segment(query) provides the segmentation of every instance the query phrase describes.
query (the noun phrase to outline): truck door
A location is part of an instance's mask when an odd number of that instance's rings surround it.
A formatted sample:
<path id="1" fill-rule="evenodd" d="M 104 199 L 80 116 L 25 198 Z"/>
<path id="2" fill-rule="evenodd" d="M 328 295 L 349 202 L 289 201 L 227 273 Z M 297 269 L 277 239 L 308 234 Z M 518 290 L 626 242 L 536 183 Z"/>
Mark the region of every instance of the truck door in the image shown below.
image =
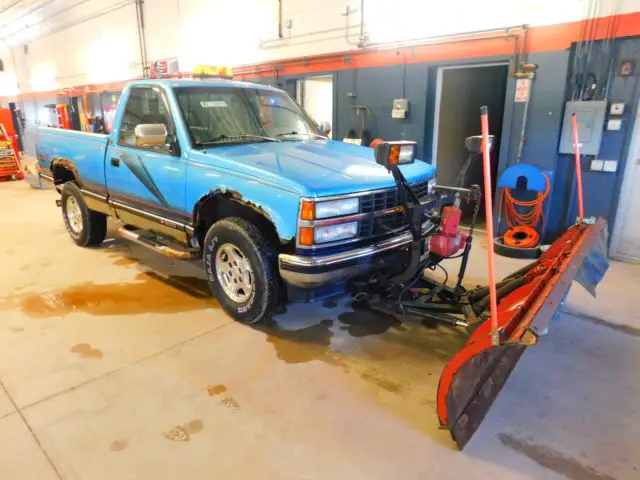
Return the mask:
<path id="1" fill-rule="evenodd" d="M 112 205 L 123 221 L 140 227 L 153 229 L 161 224 L 160 231 L 175 229 L 183 232 L 185 223 L 189 223 L 190 213 L 185 210 L 185 178 L 186 160 L 181 152 L 171 111 L 165 90 L 157 86 L 137 86 L 130 89 L 128 95 L 121 100 L 125 102 L 124 113 L 120 113 L 106 153 L 106 179 Z M 133 131 L 140 124 L 164 124 L 168 133 L 165 144 L 149 147 L 141 146 Z"/>

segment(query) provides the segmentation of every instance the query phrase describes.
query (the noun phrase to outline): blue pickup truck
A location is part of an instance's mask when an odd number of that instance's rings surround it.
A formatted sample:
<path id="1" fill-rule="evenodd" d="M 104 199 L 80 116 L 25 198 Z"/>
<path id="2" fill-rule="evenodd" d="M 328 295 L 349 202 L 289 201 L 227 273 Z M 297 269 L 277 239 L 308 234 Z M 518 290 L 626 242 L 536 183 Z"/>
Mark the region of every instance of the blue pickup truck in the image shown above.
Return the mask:
<path id="1" fill-rule="evenodd" d="M 202 259 L 211 290 L 225 310 L 242 323 L 255 323 L 276 313 L 286 301 L 317 298 L 321 293 L 343 288 L 347 281 L 377 269 L 393 269 L 412 240 L 391 172 L 375 162 L 373 149 L 331 140 L 285 92 L 268 86 L 211 78 L 187 80 L 141 80 L 128 83 L 120 99 L 112 131 L 107 135 L 48 128 L 38 130 L 37 153 L 41 177 L 53 182 L 61 195 L 59 202 L 68 234 L 80 246 L 98 246 L 105 238 L 108 215 L 120 221 L 120 235 L 167 255 L 186 260 Z M 429 203 L 436 172 L 430 164 L 418 160 L 400 168 L 425 209 L 438 207 Z M 423 234 L 438 227 L 426 220 Z"/>

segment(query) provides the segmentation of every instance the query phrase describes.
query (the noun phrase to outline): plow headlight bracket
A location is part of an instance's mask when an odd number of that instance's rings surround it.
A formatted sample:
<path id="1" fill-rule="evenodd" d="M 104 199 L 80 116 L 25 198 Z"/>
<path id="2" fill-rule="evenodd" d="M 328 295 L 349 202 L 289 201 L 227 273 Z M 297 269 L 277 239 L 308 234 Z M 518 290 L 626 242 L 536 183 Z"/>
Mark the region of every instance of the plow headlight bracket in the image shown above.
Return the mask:
<path id="1" fill-rule="evenodd" d="M 409 164 L 413 163 L 415 160 L 417 143 L 412 141 L 395 141 L 391 142 L 381 142 L 375 147 L 374 154 L 376 162 L 389 170 L 400 165 Z"/>

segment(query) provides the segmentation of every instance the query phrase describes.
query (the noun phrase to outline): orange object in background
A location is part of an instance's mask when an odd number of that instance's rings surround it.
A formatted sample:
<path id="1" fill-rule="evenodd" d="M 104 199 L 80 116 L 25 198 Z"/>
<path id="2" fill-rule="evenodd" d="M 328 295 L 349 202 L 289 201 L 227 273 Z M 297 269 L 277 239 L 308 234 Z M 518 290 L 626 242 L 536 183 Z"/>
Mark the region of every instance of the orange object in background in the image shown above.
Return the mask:
<path id="1" fill-rule="evenodd" d="M 0 181 L 11 179 L 18 180 L 24 180 L 24 174 L 21 167 L 18 151 L 14 147 L 15 135 L 12 137 L 3 123 L 0 123 Z"/>
<path id="2" fill-rule="evenodd" d="M 6 134 L 12 142 L 13 149 L 15 152 L 19 152 L 17 137 L 18 135 L 16 126 L 14 125 L 12 111 L 8 108 L 0 108 L 0 122 L 4 127 Z M 3 135 L 0 131 L 0 138 Z"/>
<path id="3" fill-rule="evenodd" d="M 59 127 L 65 129 L 72 129 L 68 110 L 68 105 L 64 104 L 57 104 L 55 108 L 57 118 Z"/>

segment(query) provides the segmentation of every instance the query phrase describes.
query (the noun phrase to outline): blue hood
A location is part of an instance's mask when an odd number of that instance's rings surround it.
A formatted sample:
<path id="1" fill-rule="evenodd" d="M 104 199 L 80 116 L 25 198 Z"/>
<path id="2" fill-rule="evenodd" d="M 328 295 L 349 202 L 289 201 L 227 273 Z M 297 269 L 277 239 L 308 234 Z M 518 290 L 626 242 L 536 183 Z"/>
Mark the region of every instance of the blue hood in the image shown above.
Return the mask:
<path id="1" fill-rule="evenodd" d="M 394 185 L 393 177 L 385 168 L 375 163 L 373 149 L 336 141 L 315 140 L 300 142 L 270 142 L 221 147 L 209 149 L 198 160 L 213 164 L 221 163 L 226 168 L 293 189 L 306 196 L 329 196 L 390 187 Z M 408 181 L 412 182 L 433 177 L 436 169 L 421 160 L 400 168 Z"/>

